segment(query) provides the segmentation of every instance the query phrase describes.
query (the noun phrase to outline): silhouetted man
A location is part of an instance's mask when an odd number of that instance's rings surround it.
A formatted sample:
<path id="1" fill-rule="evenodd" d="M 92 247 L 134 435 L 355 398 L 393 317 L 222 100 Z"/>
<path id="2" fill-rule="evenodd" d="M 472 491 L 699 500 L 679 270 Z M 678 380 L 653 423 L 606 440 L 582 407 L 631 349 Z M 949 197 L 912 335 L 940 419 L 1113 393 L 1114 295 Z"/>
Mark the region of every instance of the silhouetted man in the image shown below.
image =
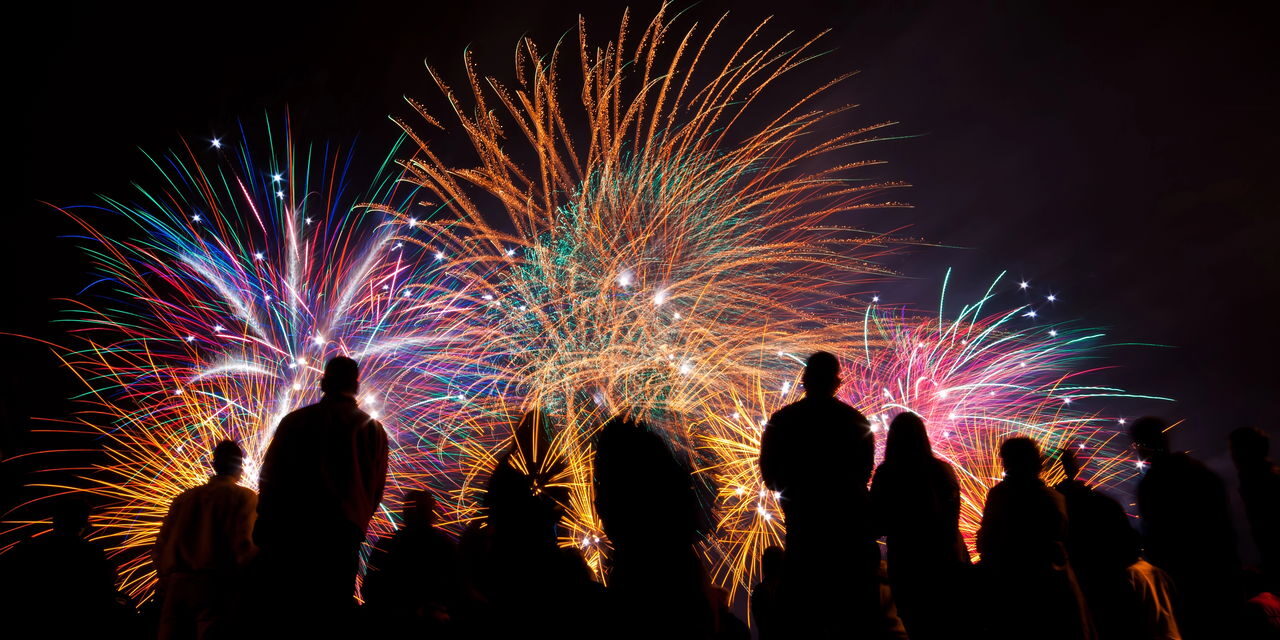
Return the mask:
<path id="1" fill-rule="evenodd" d="M 1253 539 L 1261 555 L 1262 567 L 1269 589 L 1280 590 L 1277 584 L 1280 580 L 1280 469 L 1270 459 L 1270 437 L 1258 428 L 1243 427 L 1233 431 L 1230 435 L 1231 456 L 1239 474 L 1239 493 L 1242 499 Z"/>
<path id="2" fill-rule="evenodd" d="M 1140 559 L 1140 543 L 1138 534 L 1129 523 L 1129 517 L 1118 502 L 1079 480 L 1080 464 L 1069 445 L 1060 455 L 1066 479 L 1054 487 L 1064 498 L 1068 522 L 1067 548 L 1072 568 L 1076 575 L 1099 640 L 1175 640 L 1180 637 L 1172 612 L 1170 580 L 1164 571 Z"/>
<path id="3" fill-rule="evenodd" d="M 439 631 L 448 626 L 463 591 L 461 571 L 456 545 L 450 537 L 434 527 L 436 500 L 432 492 L 419 490 L 405 495 L 403 511 L 404 524 L 391 539 L 382 544 L 382 550 L 371 558 L 362 593 L 367 605 L 375 612 L 375 616 L 401 632 L 420 635 L 425 629 Z"/>
<path id="4" fill-rule="evenodd" d="M 268 619 L 314 627 L 345 618 L 353 605 L 354 578 L 358 569 L 358 554 L 369 522 L 381 500 L 386 477 L 388 453 L 387 435 L 380 424 L 357 406 L 358 364 L 348 357 L 335 357 L 327 363 L 320 385 L 324 395 L 319 402 L 290 413 L 281 420 L 263 462 L 259 482 L 259 506 L 254 538 L 260 548 L 271 598 L 282 598 L 283 616 L 268 614 Z"/>
<path id="5" fill-rule="evenodd" d="M 1032 637 L 1044 639 L 1079 640 L 1091 636 L 1083 599 L 1068 562 L 1067 545 L 1067 516 L 1063 497 L 1044 483 L 1039 476 L 1042 466 L 1041 454 L 1035 442 L 1025 437 L 1012 437 L 1001 444 L 1000 455 L 1005 472 L 1005 478 L 989 491 L 977 539 L 982 565 L 992 584 L 986 596 L 991 600 L 985 613 L 993 637 L 1003 640 L 1020 640 Z"/>
<path id="6" fill-rule="evenodd" d="M 53 529 L 46 534 L 24 541 L 8 553 L 0 556 L 0 575 L 4 584 L 3 600 L 0 609 L 5 613 L 0 623 L 8 638 L 33 638 L 108 637 L 120 629 L 115 611 L 115 595 L 116 566 L 107 559 L 102 546 L 85 538 L 89 527 L 89 505 L 79 497 L 64 497 L 54 502 Z"/>
<path id="7" fill-rule="evenodd" d="M 873 468 L 874 437 L 863 414 L 834 397 L 841 383 L 839 362 L 833 354 L 818 351 L 809 357 L 802 378 L 806 397 L 774 413 L 763 433 L 759 464 L 763 481 L 770 490 L 778 492 L 785 517 L 787 566 L 783 589 L 788 631 L 792 636 L 823 637 L 847 633 L 848 628 L 877 628 L 879 615 L 878 551 L 869 522 L 868 482 Z"/>
<path id="8" fill-rule="evenodd" d="M 1193 640 L 1230 637 L 1233 623 L 1238 617 L 1241 597 L 1239 579 L 1240 567 L 1225 485 L 1218 475 L 1185 453 L 1171 451 L 1167 434 L 1168 424 L 1159 418 L 1145 417 L 1133 422 L 1130 433 L 1145 472 L 1138 485 L 1138 500 L 1145 552 L 1148 561 L 1170 574 L 1176 590 L 1179 627 L 1185 636 Z"/>
<path id="9" fill-rule="evenodd" d="M 218 443 L 213 452 L 214 476 L 204 485 L 186 490 L 172 502 L 156 541 L 153 558 L 163 602 L 159 630 L 161 640 L 176 638 L 221 638 L 240 636 L 237 619 L 245 569 L 255 550 L 251 537 L 258 496 L 251 490 L 237 484 L 242 474 L 243 452 L 235 442 L 226 440 Z"/>

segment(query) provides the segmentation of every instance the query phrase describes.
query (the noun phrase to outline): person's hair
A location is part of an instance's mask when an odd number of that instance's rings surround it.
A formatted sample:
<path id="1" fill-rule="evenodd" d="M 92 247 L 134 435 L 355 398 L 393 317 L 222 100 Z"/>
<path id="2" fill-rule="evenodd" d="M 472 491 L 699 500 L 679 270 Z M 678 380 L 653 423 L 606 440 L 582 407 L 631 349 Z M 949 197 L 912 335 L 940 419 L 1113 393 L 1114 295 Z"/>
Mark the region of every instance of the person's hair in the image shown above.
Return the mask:
<path id="1" fill-rule="evenodd" d="M 359 389 L 359 367 L 357 362 L 349 357 L 337 356 L 327 362 L 320 385 L 323 392 L 330 394 L 355 394 Z"/>
<path id="2" fill-rule="evenodd" d="M 1145 416 L 1134 421 L 1129 430 L 1130 435 L 1135 445 L 1160 452 L 1167 452 L 1169 447 L 1168 437 L 1165 433 L 1169 425 L 1166 421 L 1160 418 L 1151 416 Z"/>
<path id="3" fill-rule="evenodd" d="M 219 441 L 213 450 L 213 467 L 217 475 L 234 475 L 240 473 L 243 465 L 243 452 L 240 446 L 233 440 L 227 440 Z"/>
<path id="4" fill-rule="evenodd" d="M 772 545 L 763 550 L 761 561 L 762 576 L 767 579 L 771 577 L 779 576 L 783 570 L 785 559 L 785 552 L 780 546 Z"/>
<path id="5" fill-rule="evenodd" d="M 1033 439 L 1023 436 L 1016 436 L 1005 440 L 1000 447 L 999 454 L 1004 468 L 1008 476 L 1037 476 L 1042 468 L 1042 460 L 1040 450 Z"/>
<path id="6" fill-rule="evenodd" d="M 53 527 L 56 532 L 67 534 L 78 534 L 89 524 L 90 506 L 82 497 L 73 495 L 60 498 L 54 503 L 52 518 Z"/>
<path id="7" fill-rule="evenodd" d="M 932 458 L 932 449 L 925 423 L 920 416 L 912 412 L 902 412 L 891 421 L 886 441 L 884 456 L 884 462 L 904 463 L 915 462 Z"/>
<path id="8" fill-rule="evenodd" d="M 1078 476 L 1082 466 L 1073 449 L 1075 445 L 1073 441 L 1067 443 L 1065 447 L 1060 450 L 1059 459 L 1064 473 L 1068 481 L 1074 481 Z"/>
<path id="9" fill-rule="evenodd" d="M 406 524 L 424 524 L 429 525 L 434 522 L 434 516 L 437 504 L 435 494 L 428 490 L 413 490 L 405 494 L 403 502 L 403 513 Z"/>
<path id="10" fill-rule="evenodd" d="M 1255 427 L 1241 427 L 1232 431 L 1229 435 L 1229 442 L 1231 451 L 1234 456 L 1241 459 L 1264 460 L 1270 455 L 1270 438 L 1267 433 Z"/>
<path id="11" fill-rule="evenodd" d="M 807 360 L 802 380 L 807 394 L 812 393 L 822 395 L 834 394 L 840 383 L 840 365 L 838 359 L 834 354 L 823 351 L 812 353 Z"/>

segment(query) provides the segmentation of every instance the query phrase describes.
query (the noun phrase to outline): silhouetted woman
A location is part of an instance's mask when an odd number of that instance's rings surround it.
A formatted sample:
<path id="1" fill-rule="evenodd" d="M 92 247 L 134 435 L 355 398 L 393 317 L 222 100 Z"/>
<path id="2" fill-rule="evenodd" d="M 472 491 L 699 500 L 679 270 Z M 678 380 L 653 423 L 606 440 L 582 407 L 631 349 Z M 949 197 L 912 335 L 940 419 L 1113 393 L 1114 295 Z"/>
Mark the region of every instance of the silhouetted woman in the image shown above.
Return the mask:
<path id="1" fill-rule="evenodd" d="M 889 579 L 899 613 L 912 639 L 956 637 L 956 621 L 961 620 L 959 599 L 964 590 L 959 584 L 970 561 L 958 528 L 960 503 L 958 482 L 950 465 L 934 457 L 924 422 L 917 414 L 905 412 L 895 417 L 889 428 L 883 463 L 876 470 L 870 489 L 877 533 L 887 536 Z"/>

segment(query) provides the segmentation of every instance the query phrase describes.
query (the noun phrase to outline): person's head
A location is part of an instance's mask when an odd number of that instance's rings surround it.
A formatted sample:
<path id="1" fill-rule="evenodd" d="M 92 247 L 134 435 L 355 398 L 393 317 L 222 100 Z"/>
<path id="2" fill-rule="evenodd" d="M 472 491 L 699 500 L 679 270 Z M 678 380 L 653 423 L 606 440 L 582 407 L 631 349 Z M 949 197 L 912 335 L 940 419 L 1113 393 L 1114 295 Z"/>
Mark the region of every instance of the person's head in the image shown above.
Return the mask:
<path id="1" fill-rule="evenodd" d="M 216 445 L 213 451 L 213 466 L 216 476 L 232 476 L 237 477 L 241 475 L 243 464 L 243 452 L 240 446 L 233 440 L 223 440 Z"/>
<path id="2" fill-rule="evenodd" d="M 768 547 L 763 551 L 761 560 L 762 578 L 767 581 L 771 581 L 781 579 L 785 560 L 785 553 L 782 547 L 774 545 Z"/>
<path id="3" fill-rule="evenodd" d="M 56 501 L 52 517 L 53 529 L 56 534 L 80 537 L 88 527 L 89 521 L 90 507 L 84 499 L 78 496 L 66 496 Z"/>
<path id="4" fill-rule="evenodd" d="M 1232 431 L 1229 436 L 1230 451 L 1234 464 L 1238 467 L 1257 465 L 1266 463 L 1270 453 L 1270 442 L 1269 435 L 1260 429 L 1253 427 L 1241 427 Z"/>
<path id="5" fill-rule="evenodd" d="M 1068 481 L 1073 481 L 1078 477 L 1080 470 L 1080 464 L 1074 452 L 1074 443 L 1068 443 L 1059 456 L 1065 474 Z"/>
<path id="6" fill-rule="evenodd" d="M 925 423 L 920 416 L 912 412 L 904 412 L 897 415 L 890 424 L 886 442 L 884 458 L 885 462 L 905 463 L 922 461 L 932 457 L 932 450 Z"/>
<path id="7" fill-rule="evenodd" d="M 1136 419 L 1131 426 L 1129 432 L 1140 459 L 1147 460 L 1169 452 L 1169 440 L 1166 432 L 1169 426 L 1166 421 L 1157 417 L 1148 416 Z"/>
<path id="8" fill-rule="evenodd" d="M 1042 467 L 1042 461 L 1039 449 L 1035 442 L 1030 437 L 1018 436 L 1005 440 L 1001 445 L 999 453 L 1007 478 L 1019 478 L 1038 477 Z"/>
<path id="9" fill-rule="evenodd" d="M 802 377 L 802 381 L 807 396 L 822 397 L 829 397 L 835 394 L 841 383 L 839 361 L 835 355 L 824 351 L 818 351 L 808 357 Z"/>
<path id="10" fill-rule="evenodd" d="M 359 391 L 359 367 L 356 361 L 348 357 L 337 356 L 327 362 L 320 385 L 322 390 L 325 394 L 350 396 L 354 397 Z"/>
<path id="11" fill-rule="evenodd" d="M 435 521 L 435 513 L 437 504 L 435 495 L 431 491 L 423 490 L 413 490 L 406 494 L 404 498 L 402 514 L 407 526 L 431 527 Z"/>

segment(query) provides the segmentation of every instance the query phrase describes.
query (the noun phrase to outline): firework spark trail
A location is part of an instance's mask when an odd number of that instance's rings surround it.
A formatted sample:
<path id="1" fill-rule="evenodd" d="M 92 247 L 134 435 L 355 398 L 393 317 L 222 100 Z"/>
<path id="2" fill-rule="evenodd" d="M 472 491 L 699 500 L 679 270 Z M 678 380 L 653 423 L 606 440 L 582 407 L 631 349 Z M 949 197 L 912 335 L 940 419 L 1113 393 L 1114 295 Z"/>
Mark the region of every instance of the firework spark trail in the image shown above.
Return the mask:
<path id="1" fill-rule="evenodd" d="M 728 60 L 717 60 L 713 51 L 722 21 L 678 31 L 664 9 L 634 37 L 628 13 L 614 41 L 590 45 L 585 24 L 579 23 L 576 52 L 562 42 L 545 53 L 529 38 L 517 44 L 514 85 L 480 74 L 467 53 L 465 99 L 433 67 L 429 70 L 452 110 L 451 125 L 465 132 L 477 159 L 475 166 L 458 166 L 437 155 L 428 137 L 402 122 L 419 152 L 404 164 L 406 180 L 434 198 L 416 204 L 443 217 L 389 209 L 405 226 L 405 238 L 438 255 L 478 304 L 488 306 L 496 340 L 486 348 L 504 363 L 496 386 L 518 389 L 528 408 L 548 411 L 573 435 L 564 437 L 568 468 L 590 472 L 591 434 L 615 414 L 633 414 L 661 430 L 680 451 L 691 447 L 683 416 L 694 414 L 707 396 L 773 369 L 757 355 L 762 342 L 771 350 L 801 348 L 818 327 L 842 322 L 822 317 L 851 285 L 885 272 L 872 261 L 897 246 L 891 238 L 841 226 L 847 214 L 867 209 L 903 206 L 879 195 L 902 183 L 858 180 L 855 173 L 879 161 L 849 159 L 851 148 L 875 140 L 889 123 L 831 132 L 851 106 L 821 108 L 816 100 L 847 76 L 838 77 L 772 114 L 756 100 L 798 65 L 815 56 L 815 41 L 765 40 L 763 23 L 730 49 Z M 587 475 L 573 482 L 563 542 L 594 550 L 599 531 Z M 565 81 L 562 70 L 576 53 L 581 84 Z M 447 129 L 424 105 L 410 101 L 430 126 Z M 754 128 L 744 122 L 763 115 L 765 125 Z"/>
<path id="2" fill-rule="evenodd" d="M 544 456 L 515 451 L 514 465 L 537 463 L 566 494 L 560 544 L 579 548 L 602 580 L 609 545 L 594 509 L 591 437 L 610 417 L 627 412 L 658 428 L 684 457 L 701 456 L 716 484 L 717 525 L 705 550 L 717 580 L 732 590 L 751 581 L 760 550 L 783 535 L 777 495 L 761 491 L 755 465 L 761 419 L 795 394 L 800 356 L 821 348 L 844 355 L 854 383 L 846 389 L 880 428 L 897 409 L 916 409 L 934 426 L 954 423 L 955 436 L 934 433 L 938 451 L 961 468 L 969 523 L 996 471 L 991 454 L 1004 429 L 1037 427 L 1042 442 L 1059 443 L 1067 433 L 1102 439 L 1062 398 L 1120 393 L 1074 386 L 1068 368 L 1088 341 L 1054 341 L 1010 328 L 1015 315 L 980 316 L 981 305 L 965 308 L 949 325 L 942 316 L 918 322 L 870 307 L 864 316 L 848 314 L 841 301 L 862 281 L 885 274 L 873 261 L 898 245 L 894 239 L 845 227 L 848 213 L 901 205 L 877 195 L 902 183 L 857 180 L 857 171 L 878 162 L 847 158 L 855 146 L 876 140 L 888 123 L 832 133 L 849 107 L 821 108 L 816 101 L 844 77 L 818 87 L 778 113 L 765 114 L 757 98 L 815 53 L 815 41 L 765 40 L 763 23 L 721 59 L 712 44 L 722 22 L 678 33 L 663 10 L 632 41 L 627 18 L 614 41 L 592 48 L 579 24 L 580 101 L 561 102 L 561 45 L 544 55 L 530 39 L 517 46 L 515 85 L 478 75 L 468 54 L 465 101 L 432 69 L 456 119 L 448 128 L 414 101 L 428 125 L 465 133 L 478 161 L 459 167 L 434 152 L 428 138 L 402 122 L 414 152 L 359 194 L 347 186 L 342 153 L 295 148 L 286 132 L 264 159 L 251 156 L 251 146 L 184 150 L 154 158 L 165 185 L 128 202 L 107 199 L 105 208 L 134 226 L 134 238 L 116 238 L 79 213 L 98 280 L 83 300 L 73 300 L 72 346 L 56 350 L 89 391 L 70 428 L 102 436 L 108 462 L 51 491 L 88 491 L 110 500 L 94 524 L 122 563 L 125 591 L 142 597 L 155 582 L 146 557 L 170 499 L 206 478 L 210 445 L 226 436 L 240 439 L 248 454 L 246 477 L 251 485 L 272 430 L 283 413 L 312 401 L 322 361 L 341 352 L 361 360 L 365 408 L 381 416 L 393 443 L 388 496 L 371 529 L 373 539 L 392 531 L 394 502 L 410 487 L 441 493 L 442 523 L 455 532 L 483 521 L 484 488 L 497 460 L 513 445 L 512 426 L 526 410 L 543 409 L 559 426 Z M 10 520 L 12 535 L 44 527 L 39 522 Z M 1117 458 L 1100 479 L 1122 476 Z"/>
<path id="3" fill-rule="evenodd" d="M 1120 491 L 1137 470 L 1131 455 L 1115 442 L 1124 422 L 1084 407 L 1091 398 L 1168 400 L 1080 382 L 1099 370 L 1077 368 L 1103 346 L 1101 332 L 1064 325 L 1040 325 L 1023 322 L 1028 308 L 1022 306 L 993 313 L 984 310 L 996 296 L 997 279 L 984 297 L 953 315 L 920 316 L 872 304 L 865 311 L 864 333 L 836 352 L 844 356 L 841 397 L 869 417 L 881 457 L 888 425 L 897 413 L 910 410 L 925 418 L 935 455 L 955 468 L 961 490 L 961 532 L 972 553 L 988 489 L 1001 480 L 998 445 L 1013 434 L 1033 437 L 1052 460 L 1043 477 L 1052 484 L 1064 478 L 1056 453 L 1066 446 L 1077 446 L 1086 464 L 1081 478 L 1093 486 Z M 778 495 L 762 486 L 757 461 L 766 416 L 799 397 L 799 362 L 789 372 L 730 389 L 709 403 L 692 430 L 705 465 L 698 472 L 712 476 L 717 487 L 717 525 L 704 550 L 715 579 L 732 592 L 751 586 L 758 577 L 761 552 L 769 545 L 781 544 L 785 531 Z"/>
<path id="4" fill-rule="evenodd" d="M 833 156 L 872 139 L 885 124 L 832 135 L 814 135 L 846 107 L 828 110 L 809 106 L 820 90 L 794 103 L 761 129 L 738 132 L 734 125 L 760 93 L 809 56 L 814 40 L 783 48 L 784 39 L 762 43 L 759 29 L 744 40 L 721 70 L 697 80 L 718 22 L 703 36 L 696 25 L 680 36 L 662 11 L 631 45 L 626 17 L 616 41 L 591 49 L 583 24 L 579 29 L 581 104 L 572 106 L 560 100 L 562 46 L 545 55 L 527 38 L 517 48 L 516 87 L 479 74 L 466 56 L 470 104 L 465 104 L 434 68 L 432 73 L 477 154 L 477 167 L 448 165 L 412 127 L 404 126 L 419 145 L 419 155 L 404 164 L 408 180 L 437 198 L 431 203 L 453 214 L 425 222 L 445 244 L 435 247 L 487 306 L 501 337 L 494 350 L 508 355 L 505 374 L 518 381 L 543 408 L 567 412 L 574 395 L 583 391 L 609 412 L 682 412 L 711 388 L 756 370 L 749 355 L 763 337 L 785 339 L 828 302 L 832 289 L 884 271 L 869 262 L 893 245 L 886 237 L 838 228 L 838 215 L 859 209 L 898 206 L 875 195 L 899 183 L 853 181 L 848 172 L 875 162 L 835 161 Z M 418 225 L 418 217 L 400 210 L 400 220 Z M 586 136 L 570 136 L 576 125 L 583 120 Z M 661 44 L 670 38 L 679 41 L 671 52 Z M 430 123 L 443 126 L 421 108 Z"/>
<path id="5" fill-rule="evenodd" d="M 180 491 L 206 481 L 212 445 L 223 438 L 239 439 L 246 452 L 244 482 L 252 487 L 275 426 L 286 412 L 315 400 L 323 361 L 347 353 L 362 363 L 362 406 L 386 425 L 392 443 L 388 500 L 370 528 L 372 537 L 394 530 L 389 506 L 408 488 L 431 487 L 447 497 L 457 491 L 458 468 L 450 453 L 456 441 L 490 437 L 501 440 L 491 427 L 508 419 L 479 413 L 490 407 L 471 398 L 499 391 L 484 385 L 486 361 L 471 346 L 484 341 L 483 329 L 467 321 L 472 307 L 433 257 L 396 238 L 398 225 L 360 202 L 390 203 L 397 173 L 382 173 L 368 192 L 354 192 L 343 173 L 350 157 L 339 150 L 294 147 L 288 134 L 273 136 L 268 122 L 269 157 L 253 158 L 250 145 L 199 150 L 189 146 L 151 159 L 163 177 L 160 189 L 140 190 L 135 201 L 107 199 L 105 209 L 132 228 L 133 237 L 119 238 L 95 227 L 89 215 L 66 210 L 83 228 L 98 282 L 70 303 L 73 345 L 55 348 L 60 358 L 86 385 L 83 408 L 63 429 L 99 435 L 107 462 L 79 472 L 74 483 L 47 489 L 85 491 L 107 499 L 107 507 L 95 516 L 96 531 L 120 564 L 124 591 L 144 597 L 155 585 L 148 554 L 169 503 Z M 36 522 L 12 521 L 11 535 L 43 526 Z"/>

